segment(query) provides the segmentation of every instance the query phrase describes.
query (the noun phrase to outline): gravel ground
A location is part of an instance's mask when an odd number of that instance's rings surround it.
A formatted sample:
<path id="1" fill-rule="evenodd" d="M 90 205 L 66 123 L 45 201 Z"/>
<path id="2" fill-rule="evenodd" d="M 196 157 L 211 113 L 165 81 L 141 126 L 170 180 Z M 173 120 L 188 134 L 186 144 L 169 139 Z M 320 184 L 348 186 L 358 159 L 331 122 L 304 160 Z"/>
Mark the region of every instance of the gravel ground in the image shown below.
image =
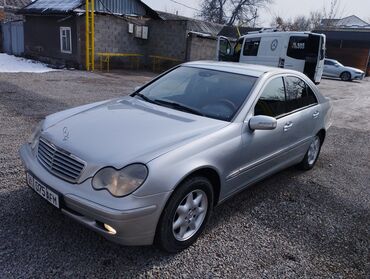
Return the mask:
<path id="1" fill-rule="evenodd" d="M 333 97 L 335 121 L 327 136 L 320 158 L 315 168 L 307 173 L 290 168 L 250 188 L 216 208 L 208 228 L 195 245 L 176 255 L 168 255 L 152 247 L 123 247 L 109 242 L 66 217 L 50 206 L 25 185 L 25 175 L 17 152 L 38 120 L 48 114 L 77 105 L 110 98 L 128 93 L 136 86 L 150 79 L 153 74 L 124 72 L 100 75 L 76 71 L 62 71 L 42 74 L 0 74 L 0 239 L 0 278 L 148 278 L 196 278 L 369 278 L 370 274 L 370 162 L 369 140 L 370 136 L 370 80 L 348 83 L 332 80 L 324 80 L 320 86 L 324 94 Z"/>

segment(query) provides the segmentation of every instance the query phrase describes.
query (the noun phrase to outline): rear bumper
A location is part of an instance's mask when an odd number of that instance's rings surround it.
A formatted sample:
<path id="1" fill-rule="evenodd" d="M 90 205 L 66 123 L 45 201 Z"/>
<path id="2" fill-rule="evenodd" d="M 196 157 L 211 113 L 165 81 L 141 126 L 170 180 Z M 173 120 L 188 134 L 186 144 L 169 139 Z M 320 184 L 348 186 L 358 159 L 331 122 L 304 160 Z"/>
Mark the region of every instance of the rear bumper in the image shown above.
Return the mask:
<path id="1" fill-rule="evenodd" d="M 30 172 L 41 182 L 54 191 L 60 194 L 61 202 L 60 210 L 66 215 L 108 239 L 114 242 L 125 245 L 151 245 L 154 240 L 157 224 L 166 202 L 172 192 L 166 192 L 144 197 L 136 197 L 133 195 L 121 198 L 115 198 L 105 191 L 96 191 L 91 188 L 91 178 L 80 184 L 71 184 L 52 175 L 41 165 L 33 154 L 28 144 L 24 144 L 20 150 L 20 156 L 26 171 Z M 116 234 L 113 234 L 104 228 L 105 223 L 116 230 Z M 113 203 L 108 203 L 110 199 Z"/>

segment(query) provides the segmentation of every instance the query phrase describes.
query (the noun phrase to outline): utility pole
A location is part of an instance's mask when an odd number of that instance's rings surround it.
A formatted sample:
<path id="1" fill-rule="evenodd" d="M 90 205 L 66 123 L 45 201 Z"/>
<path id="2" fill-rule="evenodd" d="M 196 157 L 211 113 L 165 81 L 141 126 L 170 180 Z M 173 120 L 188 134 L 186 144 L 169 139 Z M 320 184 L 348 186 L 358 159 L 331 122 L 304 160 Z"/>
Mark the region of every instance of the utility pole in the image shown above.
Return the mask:
<path id="1" fill-rule="evenodd" d="M 86 0 L 85 3 L 85 36 L 86 40 L 85 44 L 86 56 L 86 70 L 89 71 L 94 71 L 95 69 L 95 45 L 94 40 L 95 36 L 94 31 L 95 33 L 95 0 Z"/>

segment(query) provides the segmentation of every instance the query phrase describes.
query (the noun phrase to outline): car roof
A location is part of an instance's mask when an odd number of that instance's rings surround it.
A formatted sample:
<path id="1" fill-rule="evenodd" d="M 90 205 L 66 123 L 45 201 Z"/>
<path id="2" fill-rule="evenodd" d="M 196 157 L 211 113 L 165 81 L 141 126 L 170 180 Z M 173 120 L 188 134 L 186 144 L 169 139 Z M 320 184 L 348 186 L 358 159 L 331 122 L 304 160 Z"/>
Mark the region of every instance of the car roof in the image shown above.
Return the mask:
<path id="1" fill-rule="evenodd" d="M 184 66 L 188 66 L 207 69 L 220 71 L 238 74 L 252 76 L 257 78 L 268 72 L 277 74 L 282 73 L 296 73 L 296 71 L 289 70 L 280 68 L 260 65 L 240 63 L 236 62 L 230 62 L 208 61 L 196 61 L 192 62 L 188 62 L 183 64 Z"/>
<path id="2" fill-rule="evenodd" d="M 248 33 L 240 37 L 240 38 L 249 37 L 264 37 L 275 36 L 273 37 L 280 36 L 292 36 L 297 35 L 295 36 L 302 35 L 315 35 L 322 36 L 325 34 L 311 32 L 309 31 L 264 31 L 253 31 Z"/>

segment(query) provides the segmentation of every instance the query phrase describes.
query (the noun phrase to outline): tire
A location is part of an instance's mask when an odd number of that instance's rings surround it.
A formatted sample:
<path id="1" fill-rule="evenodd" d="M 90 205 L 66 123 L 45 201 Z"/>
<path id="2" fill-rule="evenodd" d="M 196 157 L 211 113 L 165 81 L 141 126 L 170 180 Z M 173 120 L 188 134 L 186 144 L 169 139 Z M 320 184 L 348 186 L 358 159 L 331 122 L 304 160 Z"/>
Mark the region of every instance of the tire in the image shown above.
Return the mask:
<path id="1" fill-rule="evenodd" d="M 322 140 L 319 135 L 316 135 L 313 139 L 305 155 L 303 160 L 297 165 L 298 168 L 302 170 L 309 170 L 313 168 L 315 164 L 318 159 L 321 149 L 322 144 Z"/>
<path id="2" fill-rule="evenodd" d="M 351 79 L 351 75 L 348 71 L 344 71 L 346 72 L 341 73 L 340 77 L 342 81 L 349 81 L 353 80 Z"/>
<path id="3" fill-rule="evenodd" d="M 171 253 L 177 253 L 193 244 L 203 231 L 210 217 L 213 207 L 213 188 L 211 183 L 207 178 L 198 176 L 196 177 L 192 177 L 184 181 L 174 192 L 167 203 L 163 211 L 157 227 L 155 242 L 156 246 L 165 251 Z M 189 203 L 190 199 L 192 199 L 193 203 Z M 194 202 L 199 201 L 198 206 Z"/>

